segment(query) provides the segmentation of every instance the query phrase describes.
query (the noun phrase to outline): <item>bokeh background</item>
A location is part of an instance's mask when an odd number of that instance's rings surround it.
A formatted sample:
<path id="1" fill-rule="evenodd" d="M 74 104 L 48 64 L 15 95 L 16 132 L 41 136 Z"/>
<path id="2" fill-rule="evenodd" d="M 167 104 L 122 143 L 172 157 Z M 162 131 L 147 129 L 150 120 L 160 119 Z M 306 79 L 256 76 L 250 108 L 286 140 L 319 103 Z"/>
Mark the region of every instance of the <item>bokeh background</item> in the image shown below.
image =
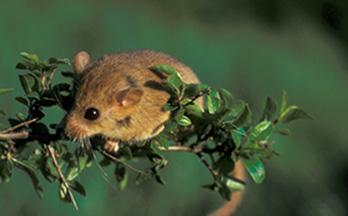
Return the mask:
<path id="1" fill-rule="evenodd" d="M 260 117 L 263 98 L 268 95 L 280 102 L 282 89 L 288 91 L 289 103 L 298 105 L 306 110 L 314 117 L 315 121 L 298 121 L 289 125 L 292 132 L 292 137 L 274 136 L 275 148 L 283 155 L 266 162 L 266 180 L 258 186 L 249 179 L 243 203 L 236 215 L 291 215 L 316 216 L 347 215 L 348 211 L 348 58 L 348 1 L 328 0 L 287 1 L 267 0 L 263 1 L 253 0 L 181 0 L 171 1 L 149 0 L 110 1 L 104 0 L 64 0 L 56 1 L 34 0 L 0 0 L 0 88 L 15 88 L 13 92 L 1 96 L 0 107 L 7 109 L 10 117 L 25 109 L 13 100 L 15 96 L 23 95 L 17 75 L 22 72 L 15 69 L 15 64 L 23 59 L 18 55 L 22 51 L 38 54 L 41 60 L 52 56 L 73 58 L 78 51 L 86 49 L 94 59 L 106 53 L 142 48 L 158 50 L 170 54 L 191 67 L 203 82 L 218 88 L 223 87 L 231 91 L 235 97 L 247 101 L 254 112 L 254 122 Z M 211 182 L 210 175 L 194 155 L 182 153 L 169 153 L 170 166 L 163 170 L 163 176 L 169 185 L 163 186 L 151 181 L 135 186 L 135 174 L 130 171 L 130 181 L 125 191 L 114 190 L 104 179 L 101 171 L 94 165 L 81 174 L 78 180 L 84 184 L 89 192 L 87 197 L 75 195 L 81 211 L 75 212 L 73 206 L 60 204 L 57 194 L 57 184 L 48 184 L 41 178 L 46 198 L 39 200 L 32 187 L 29 177 L 19 171 L 15 171 L 10 182 L 0 185 L 0 215 L 92 215 L 143 216 L 205 215 L 221 205 L 223 200 L 218 195 L 199 186 Z M 49 120 L 57 121 L 65 114 L 52 110 Z M 113 185 L 112 170 L 106 169 L 110 176 Z M 69 71 L 69 67 L 62 68 Z"/>

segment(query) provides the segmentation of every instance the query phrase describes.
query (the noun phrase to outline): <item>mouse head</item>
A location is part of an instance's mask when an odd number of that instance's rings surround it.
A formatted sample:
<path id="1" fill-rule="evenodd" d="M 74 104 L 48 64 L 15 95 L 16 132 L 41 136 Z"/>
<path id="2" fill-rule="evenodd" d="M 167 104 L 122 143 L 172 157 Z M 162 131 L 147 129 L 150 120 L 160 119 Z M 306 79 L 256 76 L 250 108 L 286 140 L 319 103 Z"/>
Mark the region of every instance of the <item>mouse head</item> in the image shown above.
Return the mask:
<path id="1" fill-rule="evenodd" d="M 122 73 L 123 67 L 115 65 L 114 61 L 110 63 L 106 57 L 91 63 L 88 53 L 84 52 L 78 53 L 73 62 L 73 67 L 76 73 L 82 76 L 82 81 L 76 96 L 74 108 L 68 115 L 66 126 L 66 132 L 69 137 L 74 138 L 87 138 L 98 134 L 111 139 L 117 139 L 122 140 L 124 132 L 130 125 L 130 117 L 137 111 L 137 107 L 144 93 L 142 89 L 127 81 L 127 77 Z"/>

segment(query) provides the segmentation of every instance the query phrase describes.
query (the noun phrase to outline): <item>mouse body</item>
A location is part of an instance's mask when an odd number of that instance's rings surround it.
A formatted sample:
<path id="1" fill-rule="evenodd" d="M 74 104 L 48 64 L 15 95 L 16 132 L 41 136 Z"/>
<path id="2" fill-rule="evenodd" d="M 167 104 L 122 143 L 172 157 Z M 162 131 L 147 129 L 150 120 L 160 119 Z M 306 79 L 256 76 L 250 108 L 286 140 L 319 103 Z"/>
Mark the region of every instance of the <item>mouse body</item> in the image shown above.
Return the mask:
<path id="1" fill-rule="evenodd" d="M 73 66 L 76 73 L 82 76 L 81 81 L 76 97 L 75 105 L 71 113 L 68 115 L 66 129 L 67 135 L 71 137 L 82 138 L 91 137 L 98 134 L 110 140 L 131 142 L 145 140 L 153 137 L 163 130 L 163 124 L 169 117 L 170 113 L 164 110 L 164 106 L 167 102 L 170 96 L 168 92 L 161 86 L 161 82 L 165 81 L 167 77 L 165 74 L 151 69 L 153 66 L 162 64 L 169 65 L 176 69 L 180 74 L 184 82 L 189 83 L 199 83 L 198 79 L 192 70 L 177 60 L 163 53 L 149 50 L 136 50 L 132 51 L 106 55 L 96 61 L 90 62 L 89 55 L 85 52 L 80 52 L 74 59 Z"/>
<path id="2" fill-rule="evenodd" d="M 92 137 L 96 135 L 101 135 L 106 141 L 104 148 L 111 152 L 117 151 L 119 141 L 133 142 L 150 139 L 160 133 L 164 128 L 163 123 L 169 119 L 170 112 L 163 109 L 171 95 L 162 87 L 161 83 L 167 79 L 167 75 L 163 73 L 150 69 L 156 65 L 169 65 L 176 69 L 180 74 L 184 83 L 199 83 L 199 80 L 193 71 L 187 66 L 166 54 L 159 52 L 148 50 L 133 50 L 135 51 L 122 52 L 106 55 L 101 58 L 91 62 L 89 54 L 83 51 L 77 54 L 73 62 L 74 71 L 80 76 L 80 82 L 76 96 L 74 106 L 67 117 L 65 132 L 71 138 L 83 139 Z M 215 216 L 226 216 L 231 214 L 235 210 L 241 199 L 242 191 L 233 193 L 233 199 L 213 214 Z M 243 166 L 241 162 L 237 162 L 235 167 L 234 176 L 239 179 L 243 180 L 245 179 Z M 203 101 L 200 97 L 197 102 L 203 106 Z"/>

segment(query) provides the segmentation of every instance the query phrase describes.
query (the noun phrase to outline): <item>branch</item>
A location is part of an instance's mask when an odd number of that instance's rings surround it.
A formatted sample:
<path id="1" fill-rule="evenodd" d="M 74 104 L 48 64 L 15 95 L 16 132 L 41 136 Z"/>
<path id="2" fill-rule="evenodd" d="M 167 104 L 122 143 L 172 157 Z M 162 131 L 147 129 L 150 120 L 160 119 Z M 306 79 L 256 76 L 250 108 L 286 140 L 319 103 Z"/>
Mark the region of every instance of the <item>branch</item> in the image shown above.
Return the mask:
<path id="1" fill-rule="evenodd" d="M 29 132 L 27 131 L 23 131 L 21 132 L 12 133 L 4 134 L 0 133 L 0 140 L 7 140 L 22 139 L 27 139 L 29 136 Z"/>
<path id="2" fill-rule="evenodd" d="M 112 155 L 108 153 L 104 150 L 99 149 L 97 148 L 93 148 L 98 151 L 99 151 L 99 152 L 112 160 L 113 160 L 124 165 L 129 168 L 141 174 L 147 175 L 149 174 L 145 172 L 137 169 L 126 163 L 120 160 Z"/>
<path id="3" fill-rule="evenodd" d="M 169 146 L 168 149 L 167 149 L 162 146 L 158 146 L 158 148 L 162 151 L 166 151 L 181 152 L 198 153 L 202 152 L 204 150 L 200 148 L 193 148 L 182 146 Z"/>
<path id="4" fill-rule="evenodd" d="M 215 178 L 218 174 L 218 172 L 213 169 L 210 164 L 206 161 L 201 153 L 196 153 L 196 154 L 206 167 L 207 167 L 214 177 Z"/>
<path id="5" fill-rule="evenodd" d="M 12 127 L 3 131 L 0 131 L 0 134 L 5 134 L 22 126 L 27 125 L 36 121 L 37 121 L 37 118 L 30 120 L 19 124 L 14 126 L 15 127 Z"/>
<path id="6" fill-rule="evenodd" d="M 216 177 L 218 174 L 218 172 L 214 170 L 212 166 L 205 160 L 202 154 L 202 152 L 206 152 L 206 149 L 197 148 L 193 148 L 182 146 L 169 146 L 168 149 L 167 149 L 162 146 L 158 146 L 160 150 L 165 151 L 183 152 L 195 153 L 199 158 L 202 163 L 207 167 L 213 176 L 216 181 Z M 210 151 L 209 149 L 208 151 Z"/>
<path id="7" fill-rule="evenodd" d="M 69 195 L 74 206 L 77 212 L 78 211 L 79 211 L 77 204 L 74 198 L 70 188 L 65 178 L 60 169 L 55 156 L 54 151 L 50 145 L 48 145 L 48 148 L 47 148 L 50 154 L 52 159 L 53 159 L 53 162 L 58 172 L 61 179 L 61 180 L 67 189 Z"/>

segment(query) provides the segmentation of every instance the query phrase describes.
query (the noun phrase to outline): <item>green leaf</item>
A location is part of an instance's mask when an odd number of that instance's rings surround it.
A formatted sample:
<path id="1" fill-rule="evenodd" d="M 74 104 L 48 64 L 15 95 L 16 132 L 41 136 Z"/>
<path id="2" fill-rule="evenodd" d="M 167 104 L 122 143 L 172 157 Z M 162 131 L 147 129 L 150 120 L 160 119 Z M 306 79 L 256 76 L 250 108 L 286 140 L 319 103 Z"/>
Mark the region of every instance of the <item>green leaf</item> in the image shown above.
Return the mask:
<path id="1" fill-rule="evenodd" d="M 73 181 L 67 182 L 70 188 L 83 196 L 87 196 L 87 192 L 84 186 L 79 182 L 75 180 Z"/>
<path id="2" fill-rule="evenodd" d="M 154 152 L 155 153 L 161 157 L 161 158 L 165 158 L 165 156 L 163 152 L 162 152 L 154 141 L 151 141 L 150 146 L 150 147 Z"/>
<path id="3" fill-rule="evenodd" d="M 282 93 L 283 93 L 282 100 L 281 108 L 280 113 L 283 113 L 286 108 L 287 102 L 287 94 L 285 90 L 283 90 Z"/>
<path id="4" fill-rule="evenodd" d="M 15 115 L 19 118 L 18 119 L 24 122 L 26 119 L 25 115 L 23 113 L 19 112 Z"/>
<path id="5" fill-rule="evenodd" d="M 166 120 L 168 121 L 164 122 L 164 127 L 165 125 L 166 130 L 171 131 L 171 132 L 177 129 L 178 125 L 176 121 L 170 120 Z"/>
<path id="6" fill-rule="evenodd" d="M 267 140 L 271 134 L 273 125 L 271 121 L 263 121 L 254 127 L 249 134 L 249 140 L 256 140 L 258 141 Z"/>
<path id="7" fill-rule="evenodd" d="M 178 93 L 180 88 L 183 84 L 183 81 L 181 79 L 181 77 L 180 77 L 175 74 L 174 74 L 170 76 L 169 75 L 168 82 L 169 83 L 174 86 L 177 90 Z"/>
<path id="8" fill-rule="evenodd" d="M 153 66 L 152 69 L 153 69 L 164 72 L 165 73 L 169 75 L 177 75 L 181 80 L 181 77 L 179 73 L 172 67 L 168 65 L 155 65 L 157 66 Z"/>
<path id="9" fill-rule="evenodd" d="M 199 95 L 200 93 L 200 89 L 198 85 L 196 84 L 188 84 L 185 89 L 184 93 L 184 97 L 189 98 L 193 98 Z"/>
<path id="10" fill-rule="evenodd" d="M 207 95 L 207 100 L 205 100 L 205 107 L 207 108 L 209 113 L 212 114 L 213 114 L 218 110 L 219 106 L 219 101 L 215 98 L 209 95 Z"/>
<path id="11" fill-rule="evenodd" d="M 225 178 L 224 181 L 225 179 L 225 183 L 226 185 L 231 191 L 232 192 L 244 190 L 245 186 L 244 184 L 240 182 L 229 178 Z"/>
<path id="12" fill-rule="evenodd" d="M 276 114 L 277 108 L 277 106 L 274 100 L 270 97 L 266 97 L 266 98 L 263 103 L 263 113 L 261 119 L 261 121 L 266 120 L 272 121 L 274 118 Z"/>
<path id="13" fill-rule="evenodd" d="M 222 101 L 222 104 L 227 107 L 231 107 L 234 101 L 234 97 L 233 96 L 228 90 L 222 88 L 220 89 L 219 90 L 219 95 Z"/>
<path id="14" fill-rule="evenodd" d="M 264 180 L 265 176 L 265 170 L 264 166 L 260 160 L 256 157 L 244 158 L 243 157 L 241 158 L 244 165 L 250 175 L 254 181 L 255 183 L 259 184 Z"/>
<path id="15" fill-rule="evenodd" d="M 225 156 L 219 158 L 214 165 L 219 171 L 220 172 L 225 176 L 229 175 L 234 169 L 235 165 L 234 161 L 229 157 Z"/>
<path id="16" fill-rule="evenodd" d="M 183 116 L 178 122 L 179 125 L 184 126 L 190 126 L 192 123 L 190 119 L 191 118 L 186 117 L 188 116 Z"/>
<path id="17" fill-rule="evenodd" d="M 0 109 L 0 117 L 2 117 L 6 115 L 7 115 L 7 111 L 3 109 Z"/>
<path id="18" fill-rule="evenodd" d="M 285 136 L 290 136 L 291 134 L 290 130 L 286 128 L 279 128 L 281 129 L 277 129 L 272 132 L 275 133 Z"/>
<path id="19" fill-rule="evenodd" d="M 202 115 L 203 111 L 204 113 L 204 110 L 200 104 L 195 101 L 192 102 L 194 103 L 186 106 L 186 110 L 190 113 L 196 115 L 200 115 L 198 116 Z"/>
<path id="20" fill-rule="evenodd" d="M 26 94 L 28 94 L 34 91 L 37 92 L 39 89 L 39 83 L 37 79 L 31 74 L 20 74 L 19 76 L 22 87 Z"/>
<path id="21" fill-rule="evenodd" d="M 200 89 L 202 93 L 207 94 L 209 93 L 212 88 L 208 85 L 203 83 L 199 83 L 197 84 L 196 84 Z"/>
<path id="22" fill-rule="evenodd" d="M 128 172 L 127 174 L 125 166 L 119 163 L 117 163 L 115 169 L 114 173 L 115 173 L 116 180 L 118 183 L 121 191 L 123 191 L 125 188 L 127 184 L 128 178 Z"/>
<path id="23" fill-rule="evenodd" d="M 70 60 L 66 58 L 59 58 L 51 57 L 47 59 L 43 62 L 43 63 L 47 65 L 54 64 L 65 64 L 70 65 Z"/>
<path id="24" fill-rule="evenodd" d="M 22 104 L 28 107 L 29 105 L 29 103 L 27 99 L 23 97 L 16 97 L 15 100 L 16 100 Z"/>
<path id="25" fill-rule="evenodd" d="M 68 190 L 64 183 L 60 183 L 59 187 L 58 188 L 58 192 L 59 198 L 62 203 L 70 203 L 72 201 L 68 193 Z"/>
<path id="26" fill-rule="evenodd" d="M 38 178 L 35 173 L 34 168 L 30 163 L 30 160 L 29 162 L 25 161 L 22 161 L 14 159 L 14 162 L 18 164 L 16 165 L 21 169 L 28 174 L 32 182 L 34 188 L 36 192 L 40 199 L 43 199 L 44 195 L 43 189 L 40 185 Z"/>
<path id="27" fill-rule="evenodd" d="M 162 146 L 166 149 L 170 148 L 169 147 L 169 143 L 170 144 L 168 140 L 163 134 L 158 134 L 160 135 L 157 135 L 154 139 Z"/>
<path id="28" fill-rule="evenodd" d="M 235 144 L 236 144 L 236 148 L 239 148 L 241 146 L 242 140 L 242 136 L 245 136 L 246 138 L 247 135 L 243 128 L 244 127 L 240 127 L 236 130 L 232 130 L 232 138 Z"/>
<path id="29" fill-rule="evenodd" d="M 20 55 L 25 58 L 32 61 L 37 64 L 40 64 L 41 62 L 36 54 L 29 54 L 25 52 L 21 52 Z"/>
<path id="30" fill-rule="evenodd" d="M 242 112 L 237 118 L 234 122 L 234 124 L 238 127 L 246 125 L 249 125 L 251 123 L 251 119 L 252 115 L 250 108 L 248 104 L 245 104 L 244 108 Z"/>
<path id="31" fill-rule="evenodd" d="M 155 176 L 156 181 L 161 184 L 164 185 L 166 185 L 167 184 L 165 180 L 163 178 L 159 173 L 156 173 Z"/>
<path id="32" fill-rule="evenodd" d="M 12 88 L 9 88 L 5 89 L 0 89 L 0 95 L 4 94 L 8 92 L 13 91 L 13 89 Z"/>
<path id="33" fill-rule="evenodd" d="M 57 169 L 54 164 L 52 158 L 48 157 L 50 158 L 45 158 L 41 164 L 41 171 L 46 180 L 50 182 L 53 182 L 60 178 L 58 173 Z"/>
<path id="34" fill-rule="evenodd" d="M 88 159 L 88 155 L 86 154 L 84 155 L 78 155 L 73 158 L 68 164 L 68 165 L 66 169 L 66 179 L 67 181 L 71 181 L 76 178 L 79 174 L 84 168 L 86 164 Z"/>
<path id="35" fill-rule="evenodd" d="M 5 158 L 7 159 L 1 159 L 0 157 L 0 183 L 6 183 L 10 181 L 12 174 L 12 170 L 14 166 L 12 160 Z"/>
<path id="36" fill-rule="evenodd" d="M 291 106 L 286 109 L 286 110 L 282 112 L 278 120 L 280 122 L 278 123 L 283 123 L 283 124 L 292 122 L 293 121 L 299 119 L 308 119 L 313 120 L 313 118 L 304 110 L 295 106 Z"/>
<path id="37" fill-rule="evenodd" d="M 232 194 L 230 190 L 226 184 L 224 183 L 226 182 L 221 182 L 219 188 L 219 192 L 223 199 L 227 200 L 227 201 L 231 200 Z"/>

